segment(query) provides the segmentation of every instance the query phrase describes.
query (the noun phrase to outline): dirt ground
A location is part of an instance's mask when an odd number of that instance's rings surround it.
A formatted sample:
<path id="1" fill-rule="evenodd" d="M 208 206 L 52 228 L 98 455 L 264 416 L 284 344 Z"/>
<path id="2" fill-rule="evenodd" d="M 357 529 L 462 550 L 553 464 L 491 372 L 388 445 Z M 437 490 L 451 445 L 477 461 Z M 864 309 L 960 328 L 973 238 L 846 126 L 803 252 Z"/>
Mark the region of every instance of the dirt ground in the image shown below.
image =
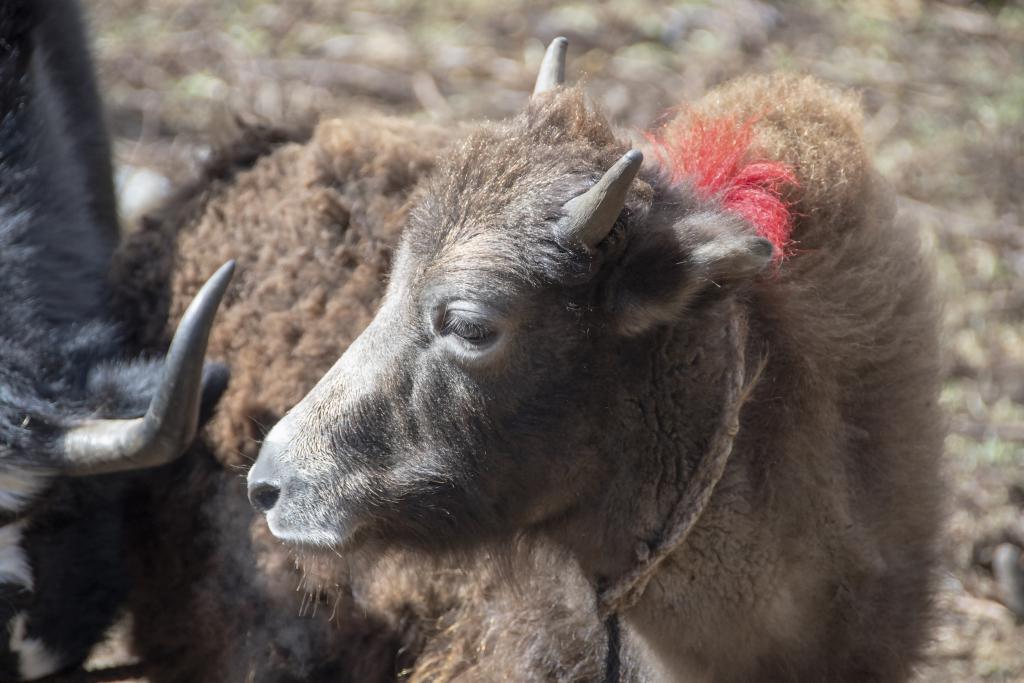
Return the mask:
<path id="1" fill-rule="evenodd" d="M 920 0 L 809 1 L 769 5 L 756 0 L 673 4 L 643 0 L 559 5 L 527 0 L 460 0 L 452 2 L 293 0 L 275 2 L 194 0 L 92 0 L 89 5 L 102 81 L 131 215 L 173 178 L 190 172 L 237 114 L 250 119 L 295 121 L 347 112 L 388 112 L 443 121 L 509 115 L 522 107 L 547 40 L 558 34 L 570 38 L 569 79 L 584 79 L 592 96 L 617 120 L 644 129 L 670 108 L 698 97 L 710 87 L 741 73 L 779 69 L 812 73 L 862 94 L 877 165 L 897 190 L 904 215 L 922 230 L 935 254 L 947 303 L 944 334 L 947 378 L 943 398 L 951 422 L 945 457 L 951 490 L 938 626 L 922 681 L 1024 681 L 1024 629 L 1002 603 L 991 573 L 991 554 L 998 541 L 1024 542 L 1024 75 L 1024 2 L 924 2 Z"/>

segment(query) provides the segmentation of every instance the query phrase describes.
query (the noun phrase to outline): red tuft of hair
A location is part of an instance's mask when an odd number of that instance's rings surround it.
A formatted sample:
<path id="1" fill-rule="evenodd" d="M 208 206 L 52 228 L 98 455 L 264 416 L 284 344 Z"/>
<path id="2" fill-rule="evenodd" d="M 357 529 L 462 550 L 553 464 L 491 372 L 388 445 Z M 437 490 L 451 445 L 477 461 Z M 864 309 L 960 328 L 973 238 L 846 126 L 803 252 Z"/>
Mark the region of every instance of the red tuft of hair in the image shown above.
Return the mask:
<path id="1" fill-rule="evenodd" d="M 656 133 L 644 133 L 656 157 L 673 183 L 691 182 L 701 199 L 717 197 L 724 209 L 742 217 L 754 226 L 758 234 L 772 242 L 778 260 L 788 254 L 791 245 L 792 217 L 789 207 L 781 196 L 784 185 L 797 185 L 797 179 L 791 167 L 782 162 L 755 159 L 751 151 L 756 119 L 740 122 L 731 118 L 707 118 L 690 113 L 676 118 Z"/>

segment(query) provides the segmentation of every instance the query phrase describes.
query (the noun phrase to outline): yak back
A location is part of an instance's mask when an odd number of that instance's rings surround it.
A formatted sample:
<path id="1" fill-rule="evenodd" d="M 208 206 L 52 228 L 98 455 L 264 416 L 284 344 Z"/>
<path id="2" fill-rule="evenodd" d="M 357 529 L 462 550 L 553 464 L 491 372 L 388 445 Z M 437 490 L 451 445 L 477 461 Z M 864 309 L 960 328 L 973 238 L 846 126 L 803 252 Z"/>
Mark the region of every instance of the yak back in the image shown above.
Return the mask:
<path id="1" fill-rule="evenodd" d="M 302 132 L 254 128 L 218 158 L 209 171 L 127 238 L 115 262 L 115 276 L 125 314 L 131 316 L 145 346 L 153 346 L 165 338 L 205 279 L 226 259 L 238 259 L 238 274 L 225 299 L 210 340 L 209 356 L 230 360 L 233 377 L 207 433 L 224 464 L 243 465 L 255 458 L 261 436 L 314 385 L 371 319 L 384 290 L 386 274 L 416 181 L 431 168 L 447 134 L 438 127 L 382 117 L 371 121 L 330 120 L 320 123 L 304 145 Z"/>

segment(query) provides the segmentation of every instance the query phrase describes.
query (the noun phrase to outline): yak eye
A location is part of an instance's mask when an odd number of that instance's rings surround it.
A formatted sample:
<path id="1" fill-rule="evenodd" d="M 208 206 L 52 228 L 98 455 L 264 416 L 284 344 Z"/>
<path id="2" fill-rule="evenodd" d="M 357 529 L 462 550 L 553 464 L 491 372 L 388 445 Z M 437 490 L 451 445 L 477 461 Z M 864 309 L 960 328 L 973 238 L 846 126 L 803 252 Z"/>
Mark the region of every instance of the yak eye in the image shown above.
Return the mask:
<path id="1" fill-rule="evenodd" d="M 440 328 L 441 335 L 454 335 L 475 346 L 481 346 L 487 344 L 494 336 L 494 331 L 482 320 L 472 318 L 457 310 L 450 309 L 445 312 Z"/>
<path id="2" fill-rule="evenodd" d="M 481 351 L 490 347 L 499 335 L 496 313 L 488 307 L 476 302 L 461 300 L 449 300 L 434 307 L 433 316 L 433 329 L 437 336 L 456 343 L 455 350 L 464 350 Z"/>

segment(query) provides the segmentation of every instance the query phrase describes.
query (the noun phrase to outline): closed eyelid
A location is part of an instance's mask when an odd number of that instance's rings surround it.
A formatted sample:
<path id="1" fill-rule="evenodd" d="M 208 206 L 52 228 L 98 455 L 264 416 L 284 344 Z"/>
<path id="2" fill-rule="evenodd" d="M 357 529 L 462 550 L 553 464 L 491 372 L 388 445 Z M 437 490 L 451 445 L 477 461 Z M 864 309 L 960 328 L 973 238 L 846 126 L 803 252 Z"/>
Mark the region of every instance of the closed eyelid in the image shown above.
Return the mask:
<path id="1" fill-rule="evenodd" d="M 482 338 L 494 335 L 494 330 L 483 321 L 475 321 L 461 317 L 457 316 L 446 316 L 442 325 L 441 334 L 454 334 L 466 339 L 475 338 Z"/>
<path id="2" fill-rule="evenodd" d="M 435 327 L 437 332 L 443 334 L 453 332 L 462 335 L 462 331 L 469 333 L 478 329 L 491 333 L 496 332 L 501 317 L 492 314 L 488 311 L 472 306 L 467 307 L 447 303 L 442 306 L 440 313 L 435 320 Z"/>

